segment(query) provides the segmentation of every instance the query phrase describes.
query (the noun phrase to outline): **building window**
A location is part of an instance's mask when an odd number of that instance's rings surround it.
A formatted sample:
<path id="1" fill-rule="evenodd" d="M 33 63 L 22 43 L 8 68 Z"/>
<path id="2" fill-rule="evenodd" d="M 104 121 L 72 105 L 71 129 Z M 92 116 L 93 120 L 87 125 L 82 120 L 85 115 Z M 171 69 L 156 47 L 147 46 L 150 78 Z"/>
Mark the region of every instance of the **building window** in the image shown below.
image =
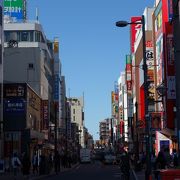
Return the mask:
<path id="1" fill-rule="evenodd" d="M 75 121 L 75 116 L 73 116 L 73 121 Z"/>
<path id="2" fill-rule="evenodd" d="M 28 65 L 28 69 L 34 69 L 34 64 L 33 63 L 29 63 Z"/>
<path id="3" fill-rule="evenodd" d="M 75 109 L 73 109 L 73 114 L 75 114 Z"/>
<path id="4" fill-rule="evenodd" d="M 28 41 L 28 32 L 26 31 L 22 31 L 21 34 L 21 41 Z"/>

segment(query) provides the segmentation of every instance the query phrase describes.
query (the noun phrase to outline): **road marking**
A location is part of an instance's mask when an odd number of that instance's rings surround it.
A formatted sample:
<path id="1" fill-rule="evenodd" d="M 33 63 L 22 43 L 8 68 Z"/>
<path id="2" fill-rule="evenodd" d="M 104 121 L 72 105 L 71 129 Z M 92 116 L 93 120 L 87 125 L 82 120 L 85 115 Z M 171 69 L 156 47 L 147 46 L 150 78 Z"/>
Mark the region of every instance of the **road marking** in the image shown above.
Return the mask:
<path id="1" fill-rule="evenodd" d="M 121 177 L 121 173 L 116 173 L 112 176 L 116 178 L 117 178 Z"/>

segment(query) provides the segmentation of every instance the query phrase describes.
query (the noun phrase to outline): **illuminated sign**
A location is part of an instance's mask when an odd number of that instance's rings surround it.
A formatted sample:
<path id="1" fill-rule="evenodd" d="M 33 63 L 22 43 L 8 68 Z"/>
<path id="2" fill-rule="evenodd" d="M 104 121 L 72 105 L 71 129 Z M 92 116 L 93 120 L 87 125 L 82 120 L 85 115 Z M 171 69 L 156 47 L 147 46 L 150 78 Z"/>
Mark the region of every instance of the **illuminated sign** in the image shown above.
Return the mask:
<path id="1" fill-rule="evenodd" d="M 7 98 L 19 97 L 23 97 L 24 99 L 25 95 L 25 90 L 26 90 L 24 85 L 10 84 L 6 85 L 5 83 L 4 88 L 4 97 Z"/>

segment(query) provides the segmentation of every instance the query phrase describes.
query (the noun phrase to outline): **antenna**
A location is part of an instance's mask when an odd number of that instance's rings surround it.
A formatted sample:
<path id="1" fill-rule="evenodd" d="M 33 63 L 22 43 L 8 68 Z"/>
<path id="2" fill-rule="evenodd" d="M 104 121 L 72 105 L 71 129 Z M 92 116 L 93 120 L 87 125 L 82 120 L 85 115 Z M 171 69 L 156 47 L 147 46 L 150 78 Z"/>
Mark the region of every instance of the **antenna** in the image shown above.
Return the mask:
<path id="1" fill-rule="evenodd" d="M 70 99 L 70 88 L 68 88 L 68 93 Z"/>
<path id="2" fill-rule="evenodd" d="M 83 92 L 83 109 L 85 106 L 84 102 L 85 104 L 84 97 L 84 90 Z"/>
<path id="3" fill-rule="evenodd" d="M 36 8 L 36 22 L 39 22 L 39 11 L 37 7 Z"/>

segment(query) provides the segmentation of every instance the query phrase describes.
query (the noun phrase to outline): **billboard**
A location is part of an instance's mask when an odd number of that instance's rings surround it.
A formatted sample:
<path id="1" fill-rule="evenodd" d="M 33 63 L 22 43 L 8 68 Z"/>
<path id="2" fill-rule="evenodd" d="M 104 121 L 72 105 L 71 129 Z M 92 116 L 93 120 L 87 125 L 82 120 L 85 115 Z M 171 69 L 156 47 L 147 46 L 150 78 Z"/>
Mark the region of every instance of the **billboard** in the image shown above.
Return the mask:
<path id="1" fill-rule="evenodd" d="M 24 9 L 25 11 L 24 5 L 25 3 L 24 2 L 26 1 L 22 0 L 4 0 L 4 16 L 7 16 L 12 18 L 14 22 L 15 20 L 15 22 L 18 21 L 22 21 L 24 18 Z"/>

